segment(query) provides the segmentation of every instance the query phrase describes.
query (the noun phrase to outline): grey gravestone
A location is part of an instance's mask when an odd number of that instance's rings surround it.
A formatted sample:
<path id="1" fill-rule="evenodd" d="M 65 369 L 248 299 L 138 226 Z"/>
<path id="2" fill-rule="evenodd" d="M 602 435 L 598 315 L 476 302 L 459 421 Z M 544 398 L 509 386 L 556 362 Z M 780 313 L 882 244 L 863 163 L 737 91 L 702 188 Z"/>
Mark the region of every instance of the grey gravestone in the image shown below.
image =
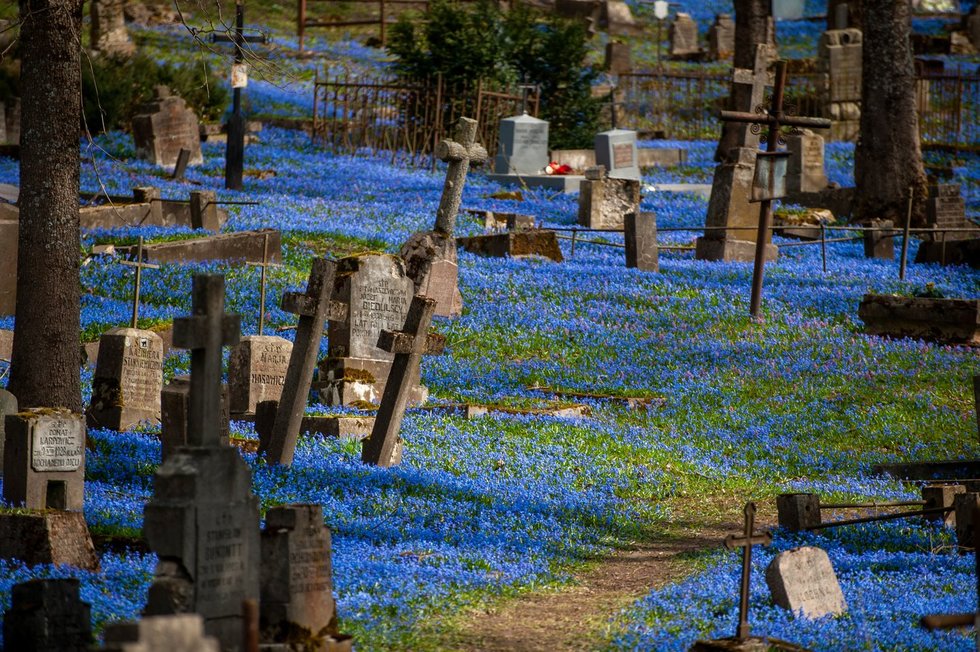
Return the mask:
<path id="1" fill-rule="evenodd" d="M 190 376 L 180 375 L 173 378 L 161 391 L 161 461 L 165 461 L 181 447 L 188 445 L 188 429 Z M 222 384 L 220 434 L 219 443 L 226 446 L 229 442 L 230 428 L 230 406 L 228 385 Z"/>
<path id="2" fill-rule="evenodd" d="M 14 652 L 86 652 L 93 641 L 91 630 L 91 606 L 80 599 L 80 580 L 69 578 L 65 579 L 38 579 L 14 585 L 11 592 L 11 607 L 4 612 L 3 639 L 5 649 Z"/>
<path id="3" fill-rule="evenodd" d="M 714 60 L 728 59 L 733 56 L 734 52 L 735 34 L 735 24 L 730 14 L 724 13 L 717 15 L 714 23 L 709 29 L 708 35 L 709 57 Z"/>
<path id="4" fill-rule="evenodd" d="M 635 31 L 637 25 L 630 8 L 628 4 L 621 0 L 605 0 L 601 3 L 600 20 L 600 24 L 605 26 L 606 30 L 610 35 L 619 34 L 627 34 Z"/>
<path id="5" fill-rule="evenodd" d="M 602 166 L 586 169 L 586 178 L 580 186 L 578 218 L 578 223 L 589 228 L 604 229 L 616 229 L 623 228 L 625 215 L 639 211 L 640 197 L 640 181 L 635 179 L 615 179 L 607 177 Z"/>
<path id="6" fill-rule="evenodd" d="M 840 615 L 846 612 L 847 608 L 843 594 L 829 558 L 825 551 L 817 547 L 803 546 L 779 553 L 773 559 L 766 571 L 766 581 L 776 605 L 789 610 L 806 618 L 814 619 L 829 615 Z"/>
<path id="7" fill-rule="evenodd" d="M 132 55 L 135 51 L 135 46 L 130 39 L 125 25 L 124 10 L 125 0 L 93 0 L 90 5 L 91 27 L 91 36 L 90 40 L 92 49 L 104 55 L 123 57 Z"/>
<path id="8" fill-rule="evenodd" d="M 332 300 L 347 307 L 347 318 L 338 321 L 330 320 L 328 328 L 329 356 L 320 363 L 320 397 L 326 405 L 348 405 L 360 400 L 378 404 L 383 395 L 394 355 L 378 347 L 378 338 L 383 330 L 400 330 L 404 324 L 412 297 L 416 292 L 414 282 L 405 274 L 405 266 L 400 258 L 384 254 L 373 254 L 345 258 L 338 261 Z M 410 397 L 411 404 L 416 405 L 425 401 L 427 392 L 416 375 Z"/>
<path id="9" fill-rule="evenodd" d="M 330 531 L 324 526 L 322 507 L 316 504 L 295 504 L 273 507 L 267 512 L 265 529 L 261 533 L 262 568 L 261 577 L 261 627 L 263 640 L 277 642 L 300 640 L 312 641 L 338 638 L 333 594 Z"/>
<path id="10" fill-rule="evenodd" d="M 260 263 L 266 255 L 265 241 L 268 237 L 268 263 L 281 263 L 281 239 L 279 230 L 266 229 L 257 231 L 247 231 L 169 242 L 145 245 L 143 249 L 143 256 L 145 260 L 161 263 L 219 260 Z M 214 230 L 218 228 L 215 217 Z"/>
<path id="11" fill-rule="evenodd" d="M 11 505 L 20 505 L 30 510 L 82 510 L 83 504 L 85 455 L 85 418 L 66 409 L 30 408 L 5 418 L 4 474 L 3 491 L 4 500 Z"/>
<path id="12" fill-rule="evenodd" d="M 926 203 L 926 225 L 940 230 L 944 228 L 960 229 L 976 226 L 966 220 L 966 212 L 965 201 L 960 192 L 960 186 L 955 184 L 938 184 L 929 188 L 929 197 Z M 947 240 L 959 240 L 977 237 L 980 233 L 956 232 L 952 231 L 938 237 Z"/>
<path id="13" fill-rule="evenodd" d="M 548 136 L 549 122 L 525 114 L 500 120 L 498 152 L 494 160 L 494 172 L 498 174 L 507 174 L 526 175 L 541 174 L 549 162 Z"/>
<path id="14" fill-rule="evenodd" d="M 16 301 L 17 258 L 19 225 L 18 220 L 0 219 L 0 315 L 6 316 L 15 314 Z"/>
<path id="15" fill-rule="evenodd" d="M 657 238 L 656 217 L 655 213 L 646 213 L 632 212 L 625 215 L 624 228 L 626 259 L 626 268 L 638 268 L 643 271 L 659 271 L 659 260 Z"/>
<path id="16" fill-rule="evenodd" d="M 170 90 L 162 86 L 156 87 L 154 100 L 140 107 L 139 113 L 133 117 L 132 126 L 137 156 L 160 166 L 172 166 L 176 164 L 181 149 L 189 149 L 191 153 L 188 164 L 197 165 L 203 163 L 201 151 L 199 129 L 197 116 L 186 105 L 184 100 L 171 94 Z"/>
<path id="17" fill-rule="evenodd" d="M 18 403 L 16 397 L 10 392 L 5 389 L 0 389 L 0 474 L 2 474 L 2 462 L 4 458 L 5 424 L 5 417 L 9 415 L 15 415 L 18 411 Z"/>
<path id="18" fill-rule="evenodd" d="M 640 179 L 640 169 L 638 164 L 637 145 L 637 135 L 634 130 L 614 129 L 595 135 L 594 142 L 596 164 L 605 167 L 608 177 L 614 179 Z"/>
<path id="19" fill-rule="evenodd" d="M 698 41 L 697 24 L 688 13 L 678 12 L 669 29 L 670 56 L 683 58 L 700 54 L 701 50 Z"/>
<path id="20" fill-rule="evenodd" d="M 804 130 L 785 136 L 786 147 L 790 154 L 787 164 L 786 189 L 789 194 L 819 192 L 827 189 L 828 183 L 825 171 L 824 142 L 823 137 L 808 130 Z"/>
<path id="21" fill-rule="evenodd" d="M 873 220 L 867 225 L 869 229 L 864 232 L 864 258 L 887 260 L 894 260 L 894 248 L 895 236 L 899 232 L 893 228 L 893 222 L 889 220 Z"/>
<path id="22" fill-rule="evenodd" d="M 220 645 L 217 639 L 205 635 L 203 620 L 199 614 L 176 614 L 168 616 L 153 616 L 134 621 L 119 622 L 106 625 L 104 632 L 104 646 L 98 652 L 220 652 Z"/>
<path id="23" fill-rule="evenodd" d="M 0 360 L 10 361 L 12 356 L 13 338 L 14 330 L 0 329 Z"/>
<path id="24" fill-rule="evenodd" d="M 819 498 L 816 494 L 804 493 L 779 494 L 776 501 L 779 526 L 787 529 L 792 532 L 802 531 L 810 527 L 821 523 L 821 512 Z"/>
<path id="25" fill-rule="evenodd" d="M 230 410 L 232 414 L 254 414 L 258 401 L 278 400 L 281 396 L 293 343 L 279 336 L 257 335 L 241 338 L 239 344 L 233 348 L 230 356 L 228 373 L 230 396 Z"/>
<path id="26" fill-rule="evenodd" d="M 818 69 L 825 75 L 825 84 L 823 116 L 832 120 L 836 123 L 831 130 L 831 138 L 838 140 L 854 140 L 859 130 L 862 77 L 862 33 L 859 29 L 849 28 L 848 29 L 828 30 L 821 37 L 818 48 L 819 58 Z"/>
<path id="27" fill-rule="evenodd" d="M 160 418 L 160 395 L 163 384 L 163 343 L 161 337 L 152 331 L 130 328 L 115 328 L 101 336 L 90 405 L 86 413 L 90 427 L 101 427 L 121 431 L 145 421 L 156 423 Z"/>
<path id="28" fill-rule="evenodd" d="M 188 446 L 179 449 L 155 471 L 154 496 L 144 509 L 144 533 L 149 547 L 159 558 L 144 615 L 165 615 L 194 612 L 204 617 L 206 633 L 219 639 L 223 650 L 236 651 L 242 650 L 243 601 L 259 598 L 259 522 L 258 499 L 253 492 L 251 472 L 236 448 L 220 444 L 221 419 L 220 408 L 222 347 L 237 344 L 240 317 L 224 313 L 224 278 L 216 275 L 194 276 L 193 315 L 174 321 L 174 345 L 191 349 L 191 386 L 189 395 Z"/>
<path id="29" fill-rule="evenodd" d="M 456 246 L 452 237 L 437 231 L 424 231 L 412 234 L 401 248 L 399 254 L 404 262 L 406 273 L 413 281 L 416 294 L 423 294 L 437 300 L 437 316 L 455 317 L 462 313 L 462 297 L 458 287 L 458 258 Z"/>

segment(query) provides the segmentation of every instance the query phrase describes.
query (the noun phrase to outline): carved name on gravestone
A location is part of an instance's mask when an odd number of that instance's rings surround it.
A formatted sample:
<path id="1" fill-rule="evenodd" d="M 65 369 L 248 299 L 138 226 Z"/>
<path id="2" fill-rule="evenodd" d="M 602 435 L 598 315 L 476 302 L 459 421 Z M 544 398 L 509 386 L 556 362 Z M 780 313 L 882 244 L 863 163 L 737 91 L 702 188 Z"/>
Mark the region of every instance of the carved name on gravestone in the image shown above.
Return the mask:
<path id="1" fill-rule="evenodd" d="M 818 618 L 828 615 L 839 615 L 846 612 L 847 606 L 840 586 L 827 553 L 818 547 L 803 546 L 779 553 L 773 559 L 766 571 L 766 581 L 775 603 L 779 606 L 801 615 L 806 618 Z"/>
<path id="2" fill-rule="evenodd" d="M 525 114 L 500 120 L 498 152 L 494 160 L 494 171 L 498 174 L 511 174 L 524 175 L 541 174 L 549 162 L 548 138 L 549 122 Z"/>
<path id="3" fill-rule="evenodd" d="M 820 192 L 827 188 L 828 182 L 825 170 L 824 137 L 802 128 L 798 133 L 793 133 L 785 137 L 787 149 L 790 153 L 787 165 L 786 184 L 786 189 L 789 194 L 799 193 Z"/>
<path id="4" fill-rule="evenodd" d="M 181 149 L 190 149 L 189 165 L 198 165 L 204 163 L 201 151 L 198 118 L 182 98 L 172 95 L 170 90 L 163 86 L 156 86 L 154 99 L 140 107 L 139 112 L 133 117 L 132 124 L 137 156 L 160 166 L 175 166 Z"/>
<path id="5" fill-rule="evenodd" d="M 135 621 L 116 622 L 107 624 L 104 630 L 104 646 L 98 652 L 221 652 L 219 641 L 215 638 L 205 635 L 202 617 L 197 614 L 178 614 L 167 616 L 157 616 L 145 617 Z"/>
<path id="6" fill-rule="evenodd" d="M 637 143 L 637 135 L 635 131 L 622 129 L 613 129 L 608 131 L 597 134 L 594 139 L 594 146 L 596 161 L 596 165 L 605 167 L 608 178 L 640 180 L 640 169 L 638 164 Z"/>
<path id="7" fill-rule="evenodd" d="M 132 328 L 115 328 L 101 336 L 90 405 L 86 413 L 90 427 L 102 427 L 122 431 L 144 421 L 158 422 L 160 418 L 160 394 L 163 384 L 163 342 L 159 335 L 151 331 Z"/>
<path id="8" fill-rule="evenodd" d="M 378 403 L 383 395 L 394 354 L 378 347 L 378 338 L 383 330 L 401 330 L 416 286 L 406 275 L 404 265 L 399 257 L 382 254 L 348 257 L 338 261 L 332 300 L 347 307 L 347 318 L 339 321 L 330 320 L 328 327 L 329 356 L 320 363 L 320 396 L 326 405 L 347 405 L 357 401 Z M 410 397 L 411 404 L 423 403 L 428 393 L 415 376 Z"/>
<path id="9" fill-rule="evenodd" d="M 308 640 L 334 644 L 330 649 L 337 650 L 336 643 L 346 642 L 346 648 L 350 648 L 350 637 L 338 635 L 333 594 L 330 531 L 324 526 L 322 507 L 316 504 L 294 504 L 270 508 L 266 517 L 266 526 L 261 535 L 262 557 L 261 590 L 261 627 L 263 640 L 277 642 Z"/>
<path id="10" fill-rule="evenodd" d="M 623 228 L 625 215 L 639 211 L 640 198 L 640 181 L 636 179 L 625 179 L 609 178 L 601 165 L 586 170 L 586 177 L 580 187 L 578 214 L 578 223 L 589 228 L 604 229 Z"/>
<path id="11" fill-rule="evenodd" d="M 701 50 L 698 43 L 698 37 L 697 24 L 689 14 L 679 11 L 669 29 L 670 55 L 676 57 L 686 57 L 699 54 Z"/>
<path id="12" fill-rule="evenodd" d="M 714 23 L 710 28 L 708 33 L 709 55 L 711 59 L 715 60 L 726 59 L 732 57 L 734 53 L 735 35 L 735 23 L 730 14 L 723 13 L 717 15 Z"/>
<path id="13" fill-rule="evenodd" d="M 849 28 L 826 31 L 821 37 L 818 48 L 819 69 L 825 76 L 823 99 L 823 115 L 839 124 L 832 127 L 831 138 L 838 140 L 853 140 L 857 135 L 859 128 L 862 79 L 862 33 L 859 29 Z"/>
<path id="14" fill-rule="evenodd" d="M 85 447 L 85 429 L 83 417 L 66 409 L 32 408 L 5 417 L 4 475 L 3 490 L 4 500 L 10 505 L 19 505 L 32 510 L 54 509 L 61 510 L 81 510 L 83 503 Z"/>
<path id="15" fill-rule="evenodd" d="M 927 225 L 940 230 L 945 228 L 954 229 L 960 229 L 976 226 L 966 220 L 966 212 L 965 201 L 960 192 L 960 186 L 955 184 L 938 184 L 929 188 L 929 197 L 926 203 L 926 217 Z M 969 239 L 978 236 L 978 233 L 958 232 L 951 231 L 940 237 L 949 240 Z"/>
<path id="16" fill-rule="evenodd" d="M 241 338 L 239 344 L 231 352 L 228 372 L 230 396 L 230 409 L 232 414 L 254 414 L 258 401 L 278 400 L 281 396 L 293 343 L 283 338 L 275 336 L 256 335 Z"/>
<path id="17" fill-rule="evenodd" d="M 10 651 L 67 652 L 84 652 L 93 641 L 91 629 L 91 607 L 80 599 L 80 580 L 72 578 L 60 579 L 37 579 L 13 585 L 11 592 L 11 607 L 4 612 L 3 639 L 5 649 Z"/>

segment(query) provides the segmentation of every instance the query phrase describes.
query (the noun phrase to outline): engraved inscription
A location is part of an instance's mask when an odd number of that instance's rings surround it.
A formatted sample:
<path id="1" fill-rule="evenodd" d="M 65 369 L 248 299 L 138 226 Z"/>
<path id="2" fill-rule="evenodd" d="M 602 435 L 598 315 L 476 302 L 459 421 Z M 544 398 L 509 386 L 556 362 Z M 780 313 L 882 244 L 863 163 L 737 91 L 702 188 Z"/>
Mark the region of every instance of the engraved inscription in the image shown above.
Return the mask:
<path id="1" fill-rule="evenodd" d="M 198 509 L 198 524 L 199 544 L 195 582 L 198 609 L 202 615 L 225 615 L 238 613 L 245 588 L 246 542 L 243 529 L 234 512 Z"/>
<path id="2" fill-rule="evenodd" d="M 74 471 L 80 469 L 83 459 L 84 434 L 82 420 L 52 416 L 40 416 L 35 423 L 32 432 L 32 451 L 31 460 L 33 470 L 39 472 L 55 472 Z"/>
<path id="3" fill-rule="evenodd" d="M 613 144 L 613 157 L 612 166 L 615 170 L 617 168 L 632 167 L 634 163 L 634 156 L 633 158 L 634 146 L 630 143 Z"/>
<path id="4" fill-rule="evenodd" d="M 249 398 L 250 410 L 254 410 L 257 403 L 261 401 L 272 400 L 278 400 L 281 396 L 292 348 L 292 342 L 277 337 L 255 342 L 251 354 L 249 374 L 250 394 Z"/>
<path id="5" fill-rule="evenodd" d="M 350 323 L 350 336 L 352 340 L 360 340 L 377 352 L 371 356 L 387 359 L 392 355 L 376 347 L 381 330 L 390 330 L 397 331 L 403 328 L 409 304 L 410 296 L 406 291 L 405 286 L 399 283 L 393 283 L 390 277 L 374 277 L 368 276 L 363 283 L 356 283 L 352 289 Z"/>
<path id="6" fill-rule="evenodd" d="M 156 337 L 126 336 L 124 344 L 120 384 L 122 405 L 131 407 L 153 409 L 159 409 L 160 395 L 162 388 L 162 341 Z"/>
<path id="7" fill-rule="evenodd" d="M 322 526 L 312 525 L 303 529 L 301 536 L 292 537 L 289 555 L 290 593 L 294 596 L 298 594 L 318 594 L 329 593 L 332 589 L 330 577 L 330 565 L 329 550 Z"/>
<path id="8" fill-rule="evenodd" d="M 539 124 L 519 124 L 515 126 L 514 139 L 515 150 L 530 149 L 547 148 L 547 125 Z"/>

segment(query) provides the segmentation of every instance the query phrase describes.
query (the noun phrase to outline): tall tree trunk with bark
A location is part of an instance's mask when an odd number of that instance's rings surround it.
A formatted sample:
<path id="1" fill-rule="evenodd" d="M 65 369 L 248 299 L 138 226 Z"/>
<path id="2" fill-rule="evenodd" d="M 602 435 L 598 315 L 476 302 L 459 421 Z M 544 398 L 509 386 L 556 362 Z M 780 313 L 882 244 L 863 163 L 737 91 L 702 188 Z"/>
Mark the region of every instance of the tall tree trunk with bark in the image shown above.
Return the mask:
<path id="1" fill-rule="evenodd" d="M 862 67 L 862 102 L 859 139 L 855 151 L 856 204 L 854 210 L 854 220 L 865 221 L 875 218 L 892 219 L 896 225 L 904 224 L 907 213 L 910 187 L 914 189 L 913 225 L 922 225 L 927 185 L 920 147 L 916 103 L 916 79 L 910 39 L 911 31 L 911 6 L 906 0 L 862 0 L 862 12 L 865 17 L 875 16 L 874 20 L 864 19 Z"/>
<path id="2" fill-rule="evenodd" d="M 16 317 L 9 389 L 18 397 L 20 407 L 61 407 L 82 411 L 80 379 L 79 203 L 78 199 L 80 167 L 79 148 L 81 101 L 80 36 L 83 0 L 20 0 L 21 28 L 20 32 L 22 112 Z"/>
<path id="3" fill-rule="evenodd" d="M 735 16 L 735 46 L 733 58 L 734 68 L 753 69 L 755 61 L 756 45 L 770 41 L 770 32 L 771 0 L 734 0 Z M 734 124 L 724 123 L 722 133 L 715 155 L 716 162 L 726 159 L 730 150 L 736 145 L 738 127 Z M 728 109 L 737 110 L 751 100 L 751 87 L 741 84 L 732 84 L 728 104 Z"/>

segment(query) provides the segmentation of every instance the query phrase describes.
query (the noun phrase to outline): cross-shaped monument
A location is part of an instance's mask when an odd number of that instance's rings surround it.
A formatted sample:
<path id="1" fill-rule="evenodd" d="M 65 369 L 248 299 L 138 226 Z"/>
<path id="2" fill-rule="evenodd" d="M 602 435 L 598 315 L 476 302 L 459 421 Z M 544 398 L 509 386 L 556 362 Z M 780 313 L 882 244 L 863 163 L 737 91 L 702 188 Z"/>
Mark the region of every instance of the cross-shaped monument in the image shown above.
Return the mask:
<path id="1" fill-rule="evenodd" d="M 265 310 L 266 302 L 267 274 L 267 267 L 279 267 L 282 263 L 273 263 L 269 262 L 269 255 L 268 246 L 269 234 L 265 233 L 264 237 L 262 262 L 250 262 L 246 261 L 246 265 L 261 267 L 260 290 L 260 306 L 259 311 L 258 334 L 261 337 L 264 333 Z"/>
<path id="2" fill-rule="evenodd" d="M 436 216 L 435 230 L 448 236 L 453 236 L 455 223 L 468 170 L 471 164 L 480 164 L 487 160 L 488 154 L 482 144 L 476 143 L 477 121 L 466 117 L 460 117 L 454 135 L 455 140 L 448 139 L 439 141 L 434 154 L 440 159 L 449 163 L 442 194 Z"/>
<path id="3" fill-rule="evenodd" d="M 393 466 L 400 460 L 399 433 L 413 379 L 417 376 L 422 354 L 440 354 L 445 346 L 445 337 L 427 332 L 437 304 L 434 300 L 417 294 L 410 304 L 403 331 L 382 331 L 377 347 L 395 354 L 371 435 L 362 445 L 362 462 L 382 466 Z"/>
<path id="4" fill-rule="evenodd" d="M 313 372 L 319 352 L 325 320 L 338 321 L 346 317 L 346 308 L 329 300 L 333 291 L 336 268 L 336 262 L 320 258 L 313 261 L 306 291 L 302 293 L 284 293 L 281 302 L 282 310 L 299 315 L 294 341 L 270 440 L 260 443 L 260 452 L 266 452 L 268 462 L 289 466 L 292 461 L 309 394 Z"/>
<path id="5" fill-rule="evenodd" d="M 780 130 L 782 126 L 796 127 L 827 128 L 831 127 L 831 121 L 823 118 L 801 117 L 790 117 L 784 114 L 783 102 L 786 74 L 786 60 L 779 60 L 776 64 L 774 93 L 770 108 L 760 113 L 755 113 L 732 111 L 721 111 L 721 117 L 723 121 L 747 124 L 751 126 L 768 126 L 768 132 L 766 137 L 767 153 L 776 152 L 780 137 Z M 751 317 L 758 317 L 760 309 L 765 259 L 765 241 L 770 229 L 772 220 L 771 200 L 779 197 L 770 192 L 762 199 L 755 254 L 750 311 Z M 774 166 L 766 178 L 771 188 L 775 186 L 777 173 Z M 756 162 L 756 179 L 760 178 L 759 164 L 764 160 L 760 157 Z"/>
<path id="6" fill-rule="evenodd" d="M 775 57 L 775 52 L 771 45 L 764 44 L 756 44 L 754 64 L 752 69 L 742 68 L 734 68 L 732 72 L 732 85 L 750 86 L 750 94 L 747 103 L 740 106 L 736 106 L 734 110 L 752 112 L 764 105 L 766 88 L 774 86 L 776 82 L 774 72 L 769 69 Z M 758 134 L 747 125 L 743 125 L 738 131 L 736 142 L 737 146 L 757 147 L 759 142 Z"/>
<path id="7" fill-rule="evenodd" d="M 134 267 L 135 269 L 132 307 L 131 328 L 136 329 L 138 320 L 139 307 L 141 283 L 141 273 L 144 268 L 151 269 L 159 269 L 159 265 L 147 263 L 143 261 L 143 255 L 144 237 L 140 236 L 138 242 L 135 259 L 135 261 L 121 260 L 121 264 Z"/>
<path id="8" fill-rule="evenodd" d="M 240 334 L 240 315 L 224 314 L 224 277 L 220 275 L 195 275 L 193 280 L 192 301 L 192 316 L 175 319 L 173 323 L 173 340 L 175 347 L 191 349 L 191 375 L 189 396 L 187 441 L 189 446 L 210 447 L 219 445 L 221 434 L 221 403 L 222 347 L 238 344 Z"/>
<path id="9" fill-rule="evenodd" d="M 739 622 L 736 632 L 736 639 L 741 640 L 749 638 L 750 634 L 750 626 L 748 621 L 749 591 L 751 572 L 751 562 L 752 546 L 758 544 L 767 546 L 773 541 L 770 532 L 755 532 L 754 527 L 754 521 L 756 510 L 756 503 L 749 501 L 744 508 L 744 529 L 742 535 L 732 534 L 728 535 L 725 540 L 725 547 L 732 551 L 740 547 L 743 549 L 740 591 Z"/>

